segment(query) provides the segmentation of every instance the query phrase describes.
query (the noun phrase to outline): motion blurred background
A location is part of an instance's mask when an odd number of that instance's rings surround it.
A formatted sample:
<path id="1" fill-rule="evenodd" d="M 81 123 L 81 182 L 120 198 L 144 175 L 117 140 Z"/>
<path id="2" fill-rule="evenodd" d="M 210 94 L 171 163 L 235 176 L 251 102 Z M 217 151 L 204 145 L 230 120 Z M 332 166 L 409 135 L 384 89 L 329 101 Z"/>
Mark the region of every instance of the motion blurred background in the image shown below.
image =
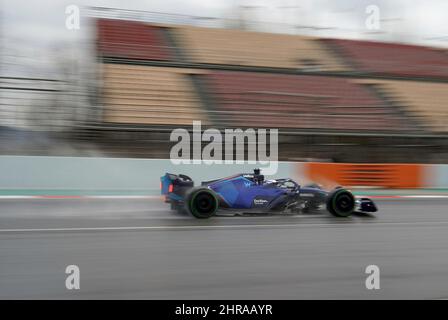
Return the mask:
<path id="1" fill-rule="evenodd" d="M 201 120 L 204 128 L 279 128 L 279 160 L 364 163 L 446 163 L 448 159 L 448 110 L 448 63 L 447 42 L 448 26 L 443 15 L 448 9 L 444 1 L 325 1 L 195 1 L 40 1 L 38 6 L 25 1 L 3 0 L 0 6 L 1 28 L 0 155 L 81 156 L 148 158 L 168 158 L 170 149 L 169 135 L 173 128 L 191 128 L 193 120 Z M 66 11 L 69 5 L 78 6 L 80 17 L 79 28 L 68 28 L 67 22 L 74 11 Z M 378 9 L 378 28 L 369 28 L 367 20 L 372 18 L 371 4 Z"/>
<path id="2" fill-rule="evenodd" d="M 447 211 L 448 199 L 448 0 L 131 0 L 0 0 L 0 299 L 398 299 L 448 299 L 448 224 Z M 302 185 L 312 180 L 330 188 L 337 184 L 349 187 L 356 196 L 373 198 L 380 210 L 374 215 L 355 214 L 345 220 L 322 214 L 216 217 L 199 220 L 173 211 L 160 199 L 160 176 L 167 172 L 188 174 L 197 183 L 253 170 L 253 165 L 173 165 L 170 161 L 170 132 L 177 127 L 192 130 L 192 120 L 201 120 L 203 128 L 279 128 L 279 160 L 277 177 L 292 178 Z M 81 269 L 81 290 L 66 290 L 66 267 L 73 264 Z M 367 290 L 365 269 L 373 264 L 381 268 L 381 290 Z"/>

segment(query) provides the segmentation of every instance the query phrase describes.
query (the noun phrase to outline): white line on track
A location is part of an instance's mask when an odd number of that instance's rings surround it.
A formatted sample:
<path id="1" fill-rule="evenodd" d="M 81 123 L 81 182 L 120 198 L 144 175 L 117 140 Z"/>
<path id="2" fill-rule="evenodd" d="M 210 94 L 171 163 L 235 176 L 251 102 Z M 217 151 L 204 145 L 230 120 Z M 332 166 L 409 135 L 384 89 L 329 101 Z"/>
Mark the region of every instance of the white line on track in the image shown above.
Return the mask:
<path id="1" fill-rule="evenodd" d="M 0 196 L 0 199 L 38 199 L 34 196 L 30 196 L 14 195 L 9 195 L 7 196 Z"/>
<path id="2" fill-rule="evenodd" d="M 400 197 L 407 198 L 423 199 L 427 199 L 444 198 L 448 198 L 448 195 L 404 195 Z"/>
<path id="3" fill-rule="evenodd" d="M 314 223 L 292 224 L 258 224 L 236 225 L 193 225 L 189 226 L 185 225 L 181 226 L 140 226 L 118 227 L 90 227 L 68 228 L 34 228 L 12 229 L 0 229 L 0 233 L 40 232 L 89 231 L 119 231 L 126 230 L 130 231 L 145 230 L 197 230 L 204 229 L 202 230 L 223 229 L 248 229 L 271 228 L 300 227 L 339 227 L 351 225 L 359 227 L 369 227 L 381 225 L 384 226 L 410 226 L 417 225 L 422 226 L 422 225 L 438 227 L 443 226 L 448 226 L 448 221 L 436 221 L 432 222 L 384 222 L 362 223 Z"/>

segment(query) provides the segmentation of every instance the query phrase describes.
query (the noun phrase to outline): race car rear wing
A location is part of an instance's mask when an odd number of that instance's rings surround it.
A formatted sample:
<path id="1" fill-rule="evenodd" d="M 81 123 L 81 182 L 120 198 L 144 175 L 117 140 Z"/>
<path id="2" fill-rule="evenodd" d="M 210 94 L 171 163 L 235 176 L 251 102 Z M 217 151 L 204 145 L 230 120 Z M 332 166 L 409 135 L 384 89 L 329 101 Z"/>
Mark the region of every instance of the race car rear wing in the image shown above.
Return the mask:
<path id="1" fill-rule="evenodd" d="M 161 194 L 164 195 L 175 194 L 182 197 L 185 193 L 185 191 L 193 187 L 195 182 L 188 176 L 181 174 L 177 175 L 175 174 L 167 173 L 161 177 Z"/>

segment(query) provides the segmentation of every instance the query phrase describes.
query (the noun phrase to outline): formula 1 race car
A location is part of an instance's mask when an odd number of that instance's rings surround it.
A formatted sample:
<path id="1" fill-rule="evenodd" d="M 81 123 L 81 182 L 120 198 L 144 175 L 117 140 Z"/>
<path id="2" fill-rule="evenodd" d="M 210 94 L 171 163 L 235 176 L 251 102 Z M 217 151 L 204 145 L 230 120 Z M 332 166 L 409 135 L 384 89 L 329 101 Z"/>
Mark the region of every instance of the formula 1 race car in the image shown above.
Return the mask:
<path id="1" fill-rule="evenodd" d="M 285 179 L 265 180 L 259 169 L 254 169 L 254 174 L 240 174 L 216 180 L 202 182 L 200 187 L 195 187 L 192 179 L 185 175 L 179 175 L 167 173 L 161 177 L 161 194 L 165 196 L 165 202 L 170 203 L 172 210 L 187 211 L 195 217 L 202 219 L 211 217 L 219 210 L 232 210 L 236 212 L 251 213 L 275 212 L 280 213 L 302 213 L 317 210 L 324 206 L 333 215 L 339 217 L 349 217 L 354 211 L 368 213 L 377 211 L 376 205 L 368 198 L 355 199 L 354 195 L 346 189 L 338 187 L 330 191 L 326 191 L 316 184 L 301 186 L 292 179 Z"/>

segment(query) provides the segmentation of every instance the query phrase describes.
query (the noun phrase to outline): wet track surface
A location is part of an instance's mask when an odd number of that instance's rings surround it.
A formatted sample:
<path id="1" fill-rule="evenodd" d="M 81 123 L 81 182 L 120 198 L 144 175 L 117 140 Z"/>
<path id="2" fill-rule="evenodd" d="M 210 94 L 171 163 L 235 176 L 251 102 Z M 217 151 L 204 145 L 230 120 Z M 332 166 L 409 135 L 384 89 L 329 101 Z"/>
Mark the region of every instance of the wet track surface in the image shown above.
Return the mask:
<path id="1" fill-rule="evenodd" d="M 207 220 L 199 220 L 172 212 L 159 200 L 129 199 L 60 199 L 18 200 L 0 200 L 0 299 L 7 299 L 226 299 L 413 299 L 417 298 L 432 299 L 448 298 L 448 199 L 388 200 L 377 200 L 380 212 L 372 216 L 357 215 L 347 219 L 336 219 L 327 214 L 293 216 L 217 217 Z M 365 267 L 372 264 L 378 265 L 381 271 L 381 290 L 366 290 L 365 285 Z M 70 291 L 65 288 L 65 267 L 72 264 L 80 267 L 81 289 Z"/>

